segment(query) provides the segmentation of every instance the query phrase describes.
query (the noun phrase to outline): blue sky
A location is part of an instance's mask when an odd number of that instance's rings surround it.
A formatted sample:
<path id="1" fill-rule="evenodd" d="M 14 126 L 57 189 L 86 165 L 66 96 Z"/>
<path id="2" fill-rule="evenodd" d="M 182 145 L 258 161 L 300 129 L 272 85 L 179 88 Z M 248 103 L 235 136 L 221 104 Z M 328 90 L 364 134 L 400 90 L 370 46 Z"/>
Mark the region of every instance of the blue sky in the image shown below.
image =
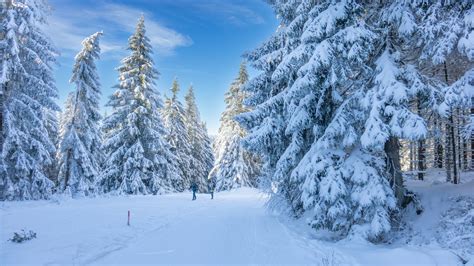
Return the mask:
<path id="1" fill-rule="evenodd" d="M 53 10 L 47 30 L 61 53 L 56 71 L 56 77 L 60 94 L 60 103 L 62 107 L 67 94 L 75 88 L 69 83 L 74 56 L 81 47 L 81 39 L 97 31 L 103 30 L 104 34 L 101 43 L 103 53 L 98 65 L 102 86 L 102 105 L 106 103 L 109 95 L 113 92 L 112 86 L 116 84 L 117 76 L 115 69 L 119 64 L 120 59 L 127 55 L 126 49 L 128 36 L 133 32 L 138 17 L 143 13 L 146 19 L 147 32 L 155 51 L 155 64 L 161 74 L 158 83 L 158 89 L 162 95 L 168 94 L 173 78 L 177 77 L 181 85 L 181 97 L 192 82 L 194 87 L 202 118 L 208 125 L 209 132 L 214 135 L 218 131 L 220 114 L 224 109 L 224 94 L 237 74 L 242 54 L 255 48 L 272 34 L 276 30 L 277 20 L 269 5 L 264 0 L 117 0 L 113 1 L 87 0 L 49 0 Z"/>

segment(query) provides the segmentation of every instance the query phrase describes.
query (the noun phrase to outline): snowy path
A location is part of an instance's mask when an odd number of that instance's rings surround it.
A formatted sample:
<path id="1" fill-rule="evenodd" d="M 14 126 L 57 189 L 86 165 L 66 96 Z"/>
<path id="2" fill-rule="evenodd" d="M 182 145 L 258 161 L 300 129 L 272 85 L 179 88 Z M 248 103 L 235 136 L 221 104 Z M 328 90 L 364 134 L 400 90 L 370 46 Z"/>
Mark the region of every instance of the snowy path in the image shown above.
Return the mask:
<path id="1" fill-rule="evenodd" d="M 256 263 L 310 263 L 315 261 L 311 251 L 299 246 L 295 241 L 292 236 L 285 232 L 282 225 L 274 218 L 267 215 L 262 207 L 263 201 L 245 195 L 218 197 L 213 201 L 209 200 L 207 195 L 201 195 L 198 201 L 187 204 L 190 208 L 183 212 L 181 217 L 134 240 L 128 247 L 113 255 L 98 261 L 100 263 L 112 263 L 118 261 L 128 263 L 143 262 L 178 263 L 212 263 L 221 264 L 230 262 L 239 264 Z"/>
<path id="2" fill-rule="evenodd" d="M 264 206 L 266 198 L 254 190 L 241 190 L 217 194 L 215 200 L 210 200 L 208 195 L 199 195 L 197 201 L 190 201 L 191 194 L 179 194 L 160 196 L 115 197 L 93 199 L 69 200 L 60 203 L 48 202 L 22 202 L 0 203 L 0 264 L 62 265 L 143 264 L 189 264 L 193 263 L 206 264 L 282 264 L 343 265 L 402 265 L 415 261 L 417 265 L 453 265 L 451 257 L 441 252 L 441 262 L 432 255 L 423 250 L 400 248 L 394 249 L 372 246 L 321 242 L 310 237 L 311 233 L 298 230 L 297 226 L 291 229 L 266 212 Z M 16 244 L 5 241 L 15 232 L 23 228 L 33 230 L 38 234 L 38 238 L 22 244 Z M 132 223 L 130 227 L 126 226 L 126 212 L 130 209 L 132 213 Z"/>
<path id="3" fill-rule="evenodd" d="M 185 263 L 214 263 L 218 264 L 229 263 L 246 264 L 250 263 L 267 264 L 281 263 L 286 264 L 295 263 L 310 264 L 319 260 L 314 251 L 304 246 L 274 217 L 267 214 L 264 208 L 265 198 L 253 190 L 242 190 L 238 193 L 218 193 L 215 200 L 210 200 L 208 195 L 200 195 L 197 201 L 190 201 L 190 194 L 179 194 L 156 197 L 150 196 L 125 197 L 98 199 L 71 200 L 57 204 L 48 202 L 4 203 L 1 209 L 1 240 L 7 240 L 13 232 L 23 228 L 37 232 L 38 238 L 23 244 L 3 243 L 0 252 L 1 261 L 10 264 L 18 263 L 51 265 L 58 264 L 90 264 Z M 129 208 L 132 213 L 132 226 L 126 226 L 126 213 Z"/>

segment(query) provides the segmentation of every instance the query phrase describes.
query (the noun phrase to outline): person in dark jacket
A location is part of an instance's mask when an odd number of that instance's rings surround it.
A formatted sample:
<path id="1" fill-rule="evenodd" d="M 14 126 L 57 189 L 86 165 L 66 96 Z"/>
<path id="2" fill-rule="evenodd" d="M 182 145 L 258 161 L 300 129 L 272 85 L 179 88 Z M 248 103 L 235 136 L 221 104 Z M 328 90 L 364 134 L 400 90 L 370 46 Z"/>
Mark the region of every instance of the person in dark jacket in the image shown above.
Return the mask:
<path id="1" fill-rule="evenodd" d="M 211 195 L 211 199 L 213 199 L 214 195 L 214 191 L 216 186 L 215 178 L 214 177 L 209 180 L 208 189 Z"/>
<path id="2" fill-rule="evenodd" d="M 191 189 L 193 193 L 193 197 L 192 200 L 196 200 L 197 199 L 196 194 L 197 190 L 198 192 L 198 187 L 196 183 L 197 182 L 193 182 L 191 185 Z"/>
<path id="3" fill-rule="evenodd" d="M 211 199 L 213 199 L 214 195 L 214 189 L 211 183 L 210 185 L 209 183 L 208 188 L 209 192 L 211 196 Z"/>

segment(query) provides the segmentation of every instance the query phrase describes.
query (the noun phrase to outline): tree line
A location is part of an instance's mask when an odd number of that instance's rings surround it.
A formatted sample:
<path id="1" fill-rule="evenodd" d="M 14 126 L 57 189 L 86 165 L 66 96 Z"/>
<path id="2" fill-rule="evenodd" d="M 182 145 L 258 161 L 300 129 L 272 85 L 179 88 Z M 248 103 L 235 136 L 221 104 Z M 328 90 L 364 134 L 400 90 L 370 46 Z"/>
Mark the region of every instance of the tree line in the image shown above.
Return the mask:
<path id="1" fill-rule="evenodd" d="M 0 42 L 2 59 L 1 76 L 1 120 L 0 200 L 48 199 L 53 192 L 78 197 L 104 193 L 125 194 L 156 194 L 186 190 L 193 182 L 198 183 L 201 191 L 206 191 L 208 186 L 208 174 L 214 162 L 210 139 L 205 125 L 200 118 L 192 86 L 187 92 L 184 106 L 177 97 L 179 85 L 176 79 L 171 89 L 172 96 L 163 103 L 155 83 L 159 74 L 154 65 L 150 41 L 146 35 L 144 17 L 139 18 L 135 33 L 128 40 L 129 56 L 125 57 L 118 68 L 119 81 L 107 104 L 111 109 L 111 114 L 102 119 L 99 103 L 101 92 L 96 63 L 100 56 L 100 32 L 91 35 L 82 42 L 82 49 L 76 56 L 70 81 L 76 89 L 69 94 L 64 109 L 57 120 L 56 113 L 61 110 L 54 100 L 59 96 L 52 73 L 56 52 L 49 39 L 41 30 L 41 25 L 46 21 L 44 13 L 47 7 L 45 1 L 7 1 L 0 10 L 2 28 Z"/>
<path id="2" fill-rule="evenodd" d="M 185 107 L 178 99 L 179 85 L 176 80 L 164 104 L 154 86 L 158 73 L 153 65 L 151 45 L 145 33 L 144 19 L 140 19 L 135 32 L 129 39 L 129 56 L 123 59 L 118 69 L 119 82 L 108 102 L 113 112 L 102 120 L 98 106 L 100 86 L 94 63 L 99 57 L 99 32 L 83 41 L 83 50 L 77 55 L 71 80 L 77 89 L 69 96 L 58 127 L 54 115 L 59 109 L 54 100 L 58 94 L 52 74 L 55 51 L 38 26 L 43 20 L 42 1 L 29 1 L 35 5 L 24 5 L 22 1 L 7 1 L 0 14 L 3 28 L 1 38 L 2 65 L 0 75 L 2 113 L 0 189 L 2 199 L 46 199 L 54 189 L 74 195 L 88 195 L 98 193 L 153 194 L 184 190 L 193 182 L 198 182 L 204 191 L 209 181 L 219 190 L 258 185 L 271 194 L 270 204 L 297 217 L 307 217 L 312 228 L 330 230 L 341 237 L 357 234 L 371 241 L 382 241 L 400 217 L 401 210 L 416 199 L 403 182 L 412 174 L 416 179 L 425 180 L 427 168 L 438 168 L 445 171 L 447 181 L 462 185 L 461 172 L 473 169 L 474 129 L 474 9 L 472 1 L 357 1 L 274 0 L 269 2 L 281 22 L 277 31 L 257 49 L 245 55 L 246 61 L 260 73 L 249 80 L 244 63 L 226 95 L 226 109 L 222 115 L 218 136 L 213 145 L 215 162 L 205 127 L 200 119 L 192 88 L 187 91 Z"/>

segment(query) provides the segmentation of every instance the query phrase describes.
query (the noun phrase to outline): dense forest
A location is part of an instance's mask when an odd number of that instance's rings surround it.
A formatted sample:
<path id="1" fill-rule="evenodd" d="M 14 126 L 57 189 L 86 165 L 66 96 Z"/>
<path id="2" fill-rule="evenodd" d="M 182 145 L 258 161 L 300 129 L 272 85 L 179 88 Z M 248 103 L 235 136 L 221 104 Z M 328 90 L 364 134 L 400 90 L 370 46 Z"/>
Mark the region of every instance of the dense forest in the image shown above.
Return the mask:
<path id="1" fill-rule="evenodd" d="M 405 185 L 405 180 L 424 180 L 430 168 L 443 171 L 446 181 L 463 187 L 462 172 L 474 171 L 474 4 L 468 0 L 358 1 L 268 0 L 280 22 L 274 34 L 259 47 L 245 54 L 243 62 L 225 97 L 226 106 L 216 140 L 212 142 L 200 114 L 192 86 L 188 88 L 183 104 L 178 95 L 181 88 L 177 78 L 171 86 L 170 97 L 162 97 L 165 91 L 155 85 L 159 76 L 144 17 L 139 18 L 135 31 L 128 40 L 127 56 L 120 61 L 115 92 L 107 98 L 111 113 L 103 117 L 100 105 L 101 85 L 96 63 L 100 59 L 102 31 L 95 33 L 84 39 L 75 60 L 70 81 L 75 87 L 62 108 L 57 102 L 58 91 L 53 74 L 57 52 L 43 29 L 47 20 L 47 3 L 40 0 L 7 0 L 0 9 L 0 85 L 1 121 L 0 199 L 6 201 L 50 199 L 55 194 L 75 198 L 105 195 L 124 195 L 161 194 L 186 191 L 196 183 L 200 192 L 221 191 L 242 187 L 257 187 L 270 194 L 269 206 L 297 218 L 306 217 L 313 228 L 329 230 L 342 238 L 356 234 L 376 243 L 387 238 L 407 206 L 414 206 L 420 215 L 423 211 L 418 196 Z M 247 66 L 258 70 L 257 76 L 249 77 Z"/>

